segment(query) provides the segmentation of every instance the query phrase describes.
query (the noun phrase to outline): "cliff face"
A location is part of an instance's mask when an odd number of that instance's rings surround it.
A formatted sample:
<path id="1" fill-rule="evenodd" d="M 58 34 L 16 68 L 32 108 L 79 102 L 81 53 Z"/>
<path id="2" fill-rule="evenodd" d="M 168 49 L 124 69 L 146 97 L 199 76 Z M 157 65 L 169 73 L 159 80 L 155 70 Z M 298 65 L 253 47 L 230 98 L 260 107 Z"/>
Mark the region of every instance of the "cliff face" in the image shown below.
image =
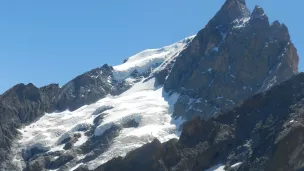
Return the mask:
<path id="1" fill-rule="evenodd" d="M 268 18 L 261 7 L 257 6 L 251 14 L 244 1 L 236 0 L 227 0 L 220 10 L 202 30 L 197 35 L 184 51 L 177 58 L 173 68 L 164 84 L 165 91 L 181 93 L 181 95 L 175 106 L 174 116 L 190 119 L 195 116 L 199 116 L 207 118 L 220 111 L 232 109 L 237 104 L 258 92 L 264 91 L 277 84 L 289 78 L 298 72 L 298 57 L 297 52 L 290 39 L 287 27 L 277 21 L 269 25 Z"/>
<path id="2" fill-rule="evenodd" d="M 220 168 L 230 171 L 255 171 L 298 170 L 304 168 L 302 161 L 303 157 L 303 124 L 304 74 L 298 74 L 298 62 L 299 58 L 296 50 L 290 39 L 287 27 L 277 21 L 270 24 L 267 16 L 261 7 L 256 6 L 252 13 L 248 9 L 244 0 L 227 0 L 215 17 L 207 24 L 178 56 L 174 63 L 155 75 L 158 83 L 163 84 L 166 91 L 172 93 L 179 93 L 180 97 L 174 107 L 174 117 L 181 117 L 190 121 L 185 123 L 179 140 L 173 139 L 164 143 L 156 140 L 129 153 L 124 157 L 117 157 L 98 167 L 94 171 L 139 171 L 143 170 L 150 171 L 183 171 L 187 170 L 198 171 L 214 168 Z M 80 166 L 77 170 L 82 171 L 90 170 L 84 166 Z"/>
<path id="3" fill-rule="evenodd" d="M 51 106 L 50 101 L 50 96 L 48 96 L 47 91 L 51 91 L 46 89 L 40 89 L 31 84 L 26 85 L 22 84 L 18 84 L 3 94 L 0 98 L 0 119 L 1 117 L 0 124 L 0 159 L 1 163 L 9 159 L 9 149 L 10 151 L 12 141 L 17 137 L 19 132 L 15 129 L 21 126 L 21 124 L 26 124 L 31 122 L 43 115 Z"/>
<path id="4" fill-rule="evenodd" d="M 184 125 L 180 139 L 173 139 L 163 144 L 156 140 L 137 149 L 127 154 L 125 158 L 119 157 L 115 158 L 95 169 L 95 171 L 169 171 L 167 170 L 182 171 L 188 170 L 195 171 L 202 171 L 213 167 L 214 169 L 219 167 L 224 168 L 229 171 L 281 171 L 290 170 L 292 171 L 304 169 L 303 159 L 304 107 L 304 74 L 300 73 L 292 78 L 269 90 L 255 95 L 244 102 L 243 104 L 228 112 L 220 114 L 215 118 L 212 118 L 207 121 L 196 118 L 188 122 Z M 89 169 L 80 166 L 77 171 L 85 171 Z"/>
<path id="5" fill-rule="evenodd" d="M 56 95 L 52 98 L 53 110 L 57 110 L 62 111 L 68 109 L 72 111 L 75 110 L 84 105 L 93 103 L 109 94 L 117 95 L 131 87 L 124 81 L 118 82 L 113 79 L 113 68 L 107 65 L 103 65 L 102 67 L 94 69 L 81 75 L 76 77 L 61 88 Z"/>

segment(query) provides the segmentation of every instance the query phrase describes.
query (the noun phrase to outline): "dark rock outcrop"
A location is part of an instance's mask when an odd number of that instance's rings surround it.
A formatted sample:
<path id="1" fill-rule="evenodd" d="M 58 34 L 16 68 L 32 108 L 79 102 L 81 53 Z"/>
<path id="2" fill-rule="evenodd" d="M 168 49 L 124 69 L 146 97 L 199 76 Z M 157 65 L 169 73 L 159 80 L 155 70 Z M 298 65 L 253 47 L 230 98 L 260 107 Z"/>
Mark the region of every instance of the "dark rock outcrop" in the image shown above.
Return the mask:
<path id="1" fill-rule="evenodd" d="M 290 39 L 287 27 L 283 24 L 276 22 L 269 24 L 268 18 L 261 7 L 257 6 L 251 14 L 244 1 L 236 0 L 227 0 L 220 10 L 210 22 L 197 35 L 188 46 L 177 58 L 173 68 L 164 84 L 165 90 L 169 92 L 177 92 L 181 94 L 179 99 L 175 106 L 174 116 L 190 119 L 196 116 L 207 118 L 222 110 L 227 110 L 231 109 L 242 101 L 248 98 L 258 92 L 264 91 L 277 84 L 289 78 L 298 72 L 298 57 L 297 52 Z"/>
<path id="2" fill-rule="evenodd" d="M 55 154 L 49 153 L 51 154 L 46 154 L 38 156 L 37 156 L 29 161 L 28 162 L 26 168 L 23 170 L 26 171 L 33 171 L 52 170 L 60 168 L 60 167 L 69 162 L 75 158 L 76 158 L 76 154 L 72 152 L 69 151 L 69 152 Z"/>
<path id="3" fill-rule="evenodd" d="M 0 165 L 4 161 L 9 159 L 9 151 L 11 147 L 12 140 L 17 137 L 19 133 L 16 129 L 22 125 L 22 124 L 26 124 L 31 122 L 43 115 L 48 110 L 51 105 L 49 96 L 46 94 L 45 89 L 41 90 L 32 84 L 25 85 L 23 84 L 19 84 L 4 93 L 0 98 L 0 150 Z M 2 167 L 7 167 L 3 165 Z"/>
<path id="4" fill-rule="evenodd" d="M 81 75 L 76 77 L 61 88 L 52 99 L 52 103 L 53 105 L 51 109 L 61 111 L 68 109 L 72 111 L 75 110 L 84 105 L 93 103 L 109 94 L 117 95 L 121 93 L 131 87 L 125 81 L 119 82 L 113 79 L 112 76 L 113 68 L 105 64 L 102 67 L 94 69 Z"/>
<path id="5" fill-rule="evenodd" d="M 236 108 L 226 113 L 218 114 L 217 117 L 207 120 L 202 120 L 198 117 L 186 123 L 183 128 L 181 136 L 179 140 L 174 139 L 162 144 L 157 140 L 143 146 L 127 154 L 124 158 L 120 157 L 115 158 L 95 169 L 95 171 L 139 171 L 143 170 L 152 171 L 186 171 L 184 170 L 198 171 L 205 170 L 219 164 L 226 165 L 226 170 L 245 171 L 283 171 L 288 170 L 292 171 L 304 169 L 303 156 L 304 152 L 303 147 L 304 141 L 303 137 L 304 133 L 304 74 L 301 73 L 267 91 L 255 95 Z M 235 164 L 241 162 L 238 167 L 231 167 Z M 89 170 L 82 167 L 77 170 Z"/>
<path id="6" fill-rule="evenodd" d="M 58 84 L 52 84 L 39 88 L 30 83 L 29 85 L 18 84 L 0 96 L 0 167 L 9 170 L 15 170 L 5 162 L 10 160 L 9 150 L 11 149 L 12 142 L 19 134 L 16 128 L 31 123 L 36 120 L 47 112 L 51 112 L 69 110 L 73 111 L 84 105 L 88 105 L 93 103 L 109 94 L 117 95 L 129 89 L 131 85 L 127 84 L 124 80 L 119 82 L 112 78 L 112 72 L 113 68 L 107 65 L 102 66 L 102 67 L 94 69 L 75 78 L 61 88 L 60 88 Z M 39 162 L 35 164 L 35 166 L 40 163 Z M 65 147 L 68 148 L 69 144 Z"/>

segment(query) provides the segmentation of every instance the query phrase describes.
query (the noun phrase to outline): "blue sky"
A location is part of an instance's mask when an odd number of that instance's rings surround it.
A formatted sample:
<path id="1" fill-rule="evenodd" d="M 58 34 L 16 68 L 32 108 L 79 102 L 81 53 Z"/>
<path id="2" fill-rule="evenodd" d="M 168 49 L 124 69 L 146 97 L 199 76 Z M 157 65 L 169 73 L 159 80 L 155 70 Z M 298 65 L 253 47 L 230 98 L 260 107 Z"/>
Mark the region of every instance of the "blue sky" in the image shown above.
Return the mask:
<path id="1" fill-rule="evenodd" d="M 31 82 L 38 86 L 42 86 L 51 83 L 58 83 L 62 85 L 74 77 L 84 72 L 107 63 L 111 65 L 118 65 L 126 58 L 145 49 L 162 47 L 194 34 L 205 26 L 209 20 L 219 9 L 225 0 L 214 0 L 210 1 L 200 0 L 113 0 L 106 1 L 102 0 L 25 0 L 0 0 L 0 81 L 0 93 L 20 82 L 27 83 Z M 247 0 L 247 4 L 251 10 L 257 4 L 263 7 L 271 21 L 278 20 L 288 26 L 292 39 L 296 46 L 300 56 L 304 56 L 304 25 L 302 21 L 304 0 L 285 1 L 271 0 Z M 302 59 L 300 65 L 301 71 L 304 66 Z"/>

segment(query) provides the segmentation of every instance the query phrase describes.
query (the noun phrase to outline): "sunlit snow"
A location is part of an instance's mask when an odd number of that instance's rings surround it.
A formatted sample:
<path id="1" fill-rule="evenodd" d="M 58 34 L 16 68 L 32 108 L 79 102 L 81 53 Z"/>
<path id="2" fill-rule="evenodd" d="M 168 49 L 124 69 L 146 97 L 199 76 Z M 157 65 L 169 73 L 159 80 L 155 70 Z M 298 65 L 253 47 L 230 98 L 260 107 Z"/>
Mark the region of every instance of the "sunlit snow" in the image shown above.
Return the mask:
<path id="1" fill-rule="evenodd" d="M 91 105 L 85 106 L 73 112 L 67 111 L 59 113 L 54 113 L 46 114 L 36 122 L 23 128 L 19 131 L 24 135 L 19 142 L 23 148 L 32 147 L 44 148 L 53 151 L 63 150 L 63 145 L 59 145 L 59 143 L 73 133 L 81 133 L 81 137 L 73 146 L 79 146 L 84 143 L 88 139 L 83 132 L 79 132 L 80 128 L 88 127 L 89 125 L 93 125 L 93 121 L 97 115 L 92 115 L 97 108 L 104 106 L 113 106 L 114 108 L 107 110 L 104 120 L 96 129 L 94 135 L 100 135 L 114 124 L 122 124 L 130 119 L 134 119 L 140 125 L 135 128 L 124 128 L 107 151 L 96 159 L 90 162 L 89 165 L 93 168 L 116 156 L 123 156 L 128 152 L 149 142 L 156 138 L 163 142 L 173 138 L 177 138 L 177 122 L 171 118 L 172 106 L 179 96 L 175 94 L 169 97 L 161 88 L 156 89 L 152 86 L 154 83 L 154 78 L 149 81 L 144 83 L 142 82 L 136 84 L 128 91 L 117 97 L 109 96 Z"/>
<path id="2" fill-rule="evenodd" d="M 125 79 L 131 75 L 134 71 L 136 71 L 140 73 L 144 73 L 145 72 L 151 68 L 155 68 L 157 67 L 167 60 L 175 56 L 184 49 L 190 39 L 191 41 L 194 37 L 195 36 L 191 36 L 171 45 L 163 47 L 164 48 L 154 49 L 148 49 L 128 58 L 126 62 L 120 65 L 116 66 L 113 67 L 115 71 L 113 74 L 115 79 L 117 80 L 121 80 Z"/>
<path id="3" fill-rule="evenodd" d="M 233 28 L 237 29 L 245 27 L 247 27 L 245 26 L 249 23 L 250 17 L 242 17 L 244 18 L 239 18 L 234 20 L 233 22 L 234 24 Z"/>
<path id="4" fill-rule="evenodd" d="M 226 171 L 225 168 L 227 166 L 220 164 L 217 165 L 212 167 L 204 171 Z M 230 166 L 230 168 L 236 168 L 240 166 L 241 164 L 242 166 L 242 162 L 237 162 L 239 163 L 236 163 Z"/>
<path id="5" fill-rule="evenodd" d="M 233 168 L 234 168 L 239 166 L 243 163 L 241 162 L 239 162 L 234 164 L 230 167 Z"/>
<path id="6" fill-rule="evenodd" d="M 219 165 L 221 164 L 217 165 L 213 167 L 206 170 L 204 171 L 225 171 L 224 167 L 225 169 L 225 165 Z"/>
<path id="7" fill-rule="evenodd" d="M 94 136 L 102 135 L 106 130 L 110 129 L 112 125 L 122 125 L 128 121 L 133 120 L 138 123 L 138 127 L 123 128 L 110 146 L 105 152 L 95 159 L 86 164 L 92 169 L 109 160 L 114 157 L 127 155 L 126 153 L 147 143 L 152 141 L 156 138 L 163 142 L 179 136 L 178 128 L 183 121 L 180 119 L 172 119 L 170 115 L 174 112 L 172 107 L 178 98 L 178 94 L 174 94 L 170 96 L 164 92 L 162 87 L 155 87 L 155 79 L 153 78 L 148 81 L 141 81 L 134 84 L 129 90 L 118 96 L 108 96 L 90 105 L 86 105 L 74 111 L 65 111 L 58 113 L 47 113 L 35 122 L 19 130 L 22 134 L 22 138 L 18 141 L 20 150 L 25 149 L 38 148 L 47 151 L 62 151 L 64 146 L 61 142 L 67 138 L 77 133 L 81 135 L 73 146 L 76 148 L 86 142 L 89 138 L 84 134 L 83 130 L 87 129 L 94 125 L 93 121 L 100 114 L 98 110 L 103 111 L 103 121 L 95 128 Z M 172 45 L 159 49 L 147 50 L 131 57 L 124 64 L 114 67 L 114 79 L 120 80 L 125 79 L 132 80 L 131 73 L 135 70 L 138 72 L 145 72 L 152 69 L 151 73 L 159 70 L 164 62 L 177 56 L 180 52 L 194 36 L 192 36 Z M 160 62 L 160 65 L 154 68 L 151 66 L 156 64 Z M 78 156 L 80 160 L 86 156 Z"/>

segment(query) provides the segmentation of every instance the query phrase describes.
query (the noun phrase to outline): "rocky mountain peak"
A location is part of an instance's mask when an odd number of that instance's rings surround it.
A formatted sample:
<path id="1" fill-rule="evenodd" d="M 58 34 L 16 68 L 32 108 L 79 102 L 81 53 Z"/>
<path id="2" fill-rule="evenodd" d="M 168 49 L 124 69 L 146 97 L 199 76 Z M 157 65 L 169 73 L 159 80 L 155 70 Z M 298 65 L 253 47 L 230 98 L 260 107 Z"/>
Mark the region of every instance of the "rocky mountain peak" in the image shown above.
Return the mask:
<path id="1" fill-rule="evenodd" d="M 262 7 L 261 7 L 257 5 L 256 5 L 252 13 L 251 14 L 250 18 L 251 18 L 250 20 L 251 24 L 257 27 L 269 27 L 269 19 L 267 15 L 265 13 Z"/>
<path id="2" fill-rule="evenodd" d="M 240 3 L 244 5 L 246 5 L 246 0 L 226 0 L 225 4 L 234 3 Z"/>
<path id="3" fill-rule="evenodd" d="M 265 13 L 262 7 L 261 7 L 257 5 L 256 5 L 253 11 L 251 16 L 254 17 L 260 17 L 265 15 Z"/>
<path id="4" fill-rule="evenodd" d="M 10 100 L 14 101 L 18 100 L 23 101 L 27 99 L 34 101 L 38 101 L 40 98 L 39 88 L 38 88 L 31 83 L 30 83 L 26 85 L 22 83 L 16 85 L 7 91 L 2 95 L 2 98 L 6 99 L 10 99 Z"/>
<path id="5" fill-rule="evenodd" d="M 227 29 L 231 22 L 233 22 L 235 19 L 244 17 L 248 17 L 250 16 L 250 12 L 248 8 L 247 9 L 246 4 L 244 0 L 227 0 L 221 8 L 214 17 L 209 23 L 209 24 L 207 25 L 217 27 L 215 26 L 221 27 Z"/>
<path id="6" fill-rule="evenodd" d="M 299 171 L 304 169 L 303 159 L 304 105 L 304 74 L 300 73 L 268 91 L 254 95 L 239 106 L 228 112 L 221 114 L 214 118 L 207 120 L 202 120 L 197 117 L 184 125 L 182 132 L 179 140 L 173 139 L 167 142 L 161 144 L 156 140 L 137 149 L 129 153 L 124 158 L 118 157 L 98 167 L 93 171 L 139 171 L 143 170 L 156 171 L 164 171 L 171 170 L 182 171 L 186 170 L 197 171 L 207 170 L 244 171 L 250 170 L 259 171 L 263 170 L 268 171 Z M 83 168 L 78 168 L 77 171 L 89 171 L 89 169 Z"/>
<path id="7" fill-rule="evenodd" d="M 258 92 L 267 90 L 271 87 L 289 78 L 298 72 L 298 57 L 297 52 L 292 43 L 287 28 L 283 25 L 276 22 L 270 26 L 267 16 L 262 8 L 257 6 L 251 15 L 244 2 L 245 1 L 227 0 L 215 16 L 197 35 L 184 51 L 177 58 L 175 64 L 164 85 L 165 90 L 171 92 L 177 92 L 181 94 L 174 111 L 176 116 L 190 119 L 194 116 L 209 117 L 222 110 L 228 110 L 232 108 L 243 100 L 248 98 Z"/>

